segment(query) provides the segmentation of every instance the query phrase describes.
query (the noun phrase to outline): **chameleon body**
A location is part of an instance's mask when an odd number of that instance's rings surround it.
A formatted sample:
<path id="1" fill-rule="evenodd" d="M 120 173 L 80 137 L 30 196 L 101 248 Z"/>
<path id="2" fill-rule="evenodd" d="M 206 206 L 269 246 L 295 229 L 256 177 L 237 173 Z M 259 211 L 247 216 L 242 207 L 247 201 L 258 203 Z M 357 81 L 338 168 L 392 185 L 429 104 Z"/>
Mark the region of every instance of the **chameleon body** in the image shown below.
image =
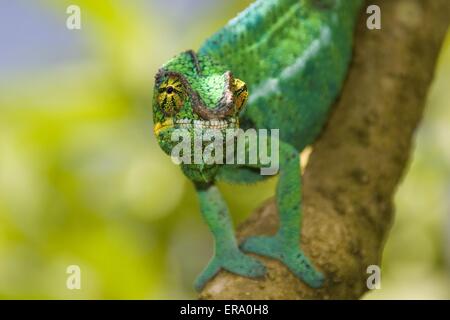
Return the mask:
<path id="1" fill-rule="evenodd" d="M 245 254 L 249 252 L 273 258 L 282 262 L 299 278 L 312 287 L 320 287 L 325 278 L 313 265 L 300 248 L 301 208 L 301 178 L 299 160 L 299 153 L 317 138 L 326 120 L 330 107 L 340 92 L 351 58 L 354 27 L 363 0 L 258 0 L 205 42 L 198 52 L 188 51 L 180 54 L 163 65 L 156 75 L 153 106 L 154 131 L 161 148 L 170 155 L 175 143 L 170 139 L 174 129 L 185 128 L 192 135 L 196 129 L 257 128 L 280 129 L 279 155 L 280 163 L 279 179 L 276 192 L 276 201 L 280 218 L 280 226 L 276 235 L 250 237 L 239 246 L 236 240 L 228 210 L 214 182 L 221 180 L 236 183 L 246 183 L 258 181 L 264 178 L 251 166 L 242 165 L 198 164 L 180 164 L 185 175 L 196 185 L 202 215 L 215 237 L 215 255 L 195 283 L 198 290 L 221 269 L 246 277 L 259 277 L 264 275 L 265 267 L 256 259 Z"/>

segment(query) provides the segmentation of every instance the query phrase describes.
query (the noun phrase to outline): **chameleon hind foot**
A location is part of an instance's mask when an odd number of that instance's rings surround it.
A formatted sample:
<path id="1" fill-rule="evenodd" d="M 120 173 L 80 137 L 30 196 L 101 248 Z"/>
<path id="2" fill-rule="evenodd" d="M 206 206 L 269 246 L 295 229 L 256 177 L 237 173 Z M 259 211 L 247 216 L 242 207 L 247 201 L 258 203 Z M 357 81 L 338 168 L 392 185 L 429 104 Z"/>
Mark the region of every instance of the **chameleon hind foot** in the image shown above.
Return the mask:
<path id="1" fill-rule="evenodd" d="M 210 261 L 207 266 L 202 272 L 196 280 L 194 285 L 197 291 L 200 291 L 210 279 L 214 277 L 221 269 L 223 269 L 238 275 L 251 278 L 256 278 L 264 276 L 266 272 L 265 266 L 256 259 L 246 255 L 236 248 L 237 249 L 221 253 L 215 255 Z"/>
<path id="2" fill-rule="evenodd" d="M 287 243 L 279 236 L 257 236 L 248 238 L 242 243 L 241 247 L 244 251 L 261 255 L 276 259 L 285 264 L 289 269 L 292 272 L 300 279 L 313 288 L 317 288 L 321 287 L 324 281 L 324 277 L 323 274 L 317 271 L 309 260 L 304 254 L 296 243 Z"/>

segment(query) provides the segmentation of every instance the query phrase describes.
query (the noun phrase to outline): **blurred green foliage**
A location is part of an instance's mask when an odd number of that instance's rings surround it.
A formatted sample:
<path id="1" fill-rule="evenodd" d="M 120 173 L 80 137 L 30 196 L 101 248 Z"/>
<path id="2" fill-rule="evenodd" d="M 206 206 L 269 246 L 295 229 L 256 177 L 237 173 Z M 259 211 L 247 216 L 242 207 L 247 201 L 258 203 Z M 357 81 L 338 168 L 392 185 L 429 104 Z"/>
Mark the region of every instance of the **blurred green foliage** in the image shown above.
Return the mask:
<path id="1" fill-rule="evenodd" d="M 192 1 L 188 9 L 170 7 L 162 0 L 75 1 L 82 8 L 82 30 L 72 31 L 65 28 L 66 7 L 74 1 L 39 0 L 29 4 L 31 10 L 50 17 L 67 39 L 77 35 L 82 54 L 68 61 L 43 64 L 32 68 L 17 67 L 0 73 L 0 298 L 140 299 L 195 298 L 191 283 L 210 257 L 213 242 L 206 227 L 202 222 L 193 188 L 180 171 L 159 149 L 152 134 L 151 105 L 153 78 L 159 65 L 182 50 L 198 48 L 204 39 L 252 1 Z M 412 164 L 396 198 L 397 216 L 384 255 L 382 290 L 368 294 L 367 298 L 450 298 L 448 271 L 444 258 L 446 250 L 445 239 L 450 227 L 450 157 L 449 138 L 450 114 L 448 85 L 450 81 L 450 39 L 445 47 L 434 87 L 430 94 L 426 117 L 420 130 Z M 273 194 L 276 178 L 255 186 L 221 186 L 236 222 L 241 221 L 265 199 Z M 66 268 L 71 264 L 80 265 L 82 274 L 82 290 L 68 290 Z M 51 51 L 63 50 L 55 44 Z M 15 25 L 8 26 L 12 33 Z"/>

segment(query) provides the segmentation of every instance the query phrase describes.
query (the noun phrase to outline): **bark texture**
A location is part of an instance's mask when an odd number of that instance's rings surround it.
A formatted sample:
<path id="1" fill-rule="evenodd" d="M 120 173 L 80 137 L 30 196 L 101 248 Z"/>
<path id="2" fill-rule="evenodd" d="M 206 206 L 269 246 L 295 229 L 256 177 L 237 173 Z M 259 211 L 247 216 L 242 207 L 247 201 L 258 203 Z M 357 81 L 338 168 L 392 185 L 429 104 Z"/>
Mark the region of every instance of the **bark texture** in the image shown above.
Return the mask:
<path id="1" fill-rule="evenodd" d="M 366 292 L 367 266 L 380 263 L 382 248 L 393 218 L 393 195 L 408 162 L 414 132 L 421 118 L 428 89 L 432 80 L 438 54 L 450 20 L 450 0 L 373 0 L 368 3 L 380 6 L 382 17 L 382 30 L 367 30 L 365 6 L 356 31 L 354 59 L 341 96 L 337 102 L 328 124 L 321 137 L 316 143 L 304 175 L 303 208 L 304 215 L 301 246 L 317 267 L 326 274 L 327 281 L 322 289 L 311 289 L 299 280 L 277 261 L 260 257 L 269 270 L 264 279 L 254 280 L 241 277 L 222 271 L 207 285 L 200 295 L 200 299 L 354 299 L 359 298 Z M 238 230 L 239 239 L 252 235 L 275 233 L 278 225 L 277 209 L 274 201 L 270 200 L 254 213 Z"/>

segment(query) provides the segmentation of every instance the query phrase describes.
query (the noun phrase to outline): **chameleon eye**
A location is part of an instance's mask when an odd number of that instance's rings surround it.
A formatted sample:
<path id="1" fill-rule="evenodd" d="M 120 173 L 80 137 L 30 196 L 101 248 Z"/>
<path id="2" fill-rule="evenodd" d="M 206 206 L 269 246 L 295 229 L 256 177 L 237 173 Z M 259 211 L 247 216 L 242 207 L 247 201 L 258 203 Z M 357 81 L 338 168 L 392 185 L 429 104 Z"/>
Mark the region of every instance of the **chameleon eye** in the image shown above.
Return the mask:
<path id="1" fill-rule="evenodd" d="M 241 109 L 244 105 L 246 102 L 248 98 L 248 93 L 247 86 L 242 80 L 238 79 L 234 79 L 233 82 L 232 87 L 235 100 L 235 102 L 237 109 Z"/>
<path id="2" fill-rule="evenodd" d="M 168 86 L 166 90 L 167 95 L 168 94 L 172 94 L 174 90 L 175 89 L 171 86 Z"/>
<path id="3" fill-rule="evenodd" d="M 183 86 L 180 80 L 176 77 L 170 77 L 162 83 L 159 88 L 158 93 L 157 100 L 159 105 L 164 113 L 168 116 L 172 116 L 176 114 L 180 110 L 184 103 L 185 95 L 185 91 Z"/>

